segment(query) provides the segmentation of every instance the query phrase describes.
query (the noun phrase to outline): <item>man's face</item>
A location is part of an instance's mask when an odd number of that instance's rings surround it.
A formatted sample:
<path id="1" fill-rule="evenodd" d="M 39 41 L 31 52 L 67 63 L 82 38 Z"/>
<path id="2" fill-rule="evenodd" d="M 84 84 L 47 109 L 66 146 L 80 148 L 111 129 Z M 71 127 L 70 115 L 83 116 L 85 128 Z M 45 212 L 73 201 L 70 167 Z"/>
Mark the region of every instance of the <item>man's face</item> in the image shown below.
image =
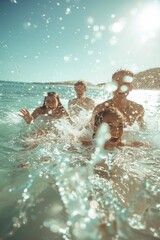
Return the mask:
<path id="1" fill-rule="evenodd" d="M 75 86 L 74 87 L 75 92 L 76 90 L 77 95 L 84 95 L 85 91 L 86 91 L 86 87 L 84 85 L 80 84 Z"/>
<path id="2" fill-rule="evenodd" d="M 128 76 L 124 76 L 124 77 L 117 79 L 113 80 L 114 83 L 117 89 L 113 92 L 115 98 L 116 97 L 122 99 L 126 98 L 131 90 L 132 90 L 132 79 L 133 81 L 132 77 Z"/>

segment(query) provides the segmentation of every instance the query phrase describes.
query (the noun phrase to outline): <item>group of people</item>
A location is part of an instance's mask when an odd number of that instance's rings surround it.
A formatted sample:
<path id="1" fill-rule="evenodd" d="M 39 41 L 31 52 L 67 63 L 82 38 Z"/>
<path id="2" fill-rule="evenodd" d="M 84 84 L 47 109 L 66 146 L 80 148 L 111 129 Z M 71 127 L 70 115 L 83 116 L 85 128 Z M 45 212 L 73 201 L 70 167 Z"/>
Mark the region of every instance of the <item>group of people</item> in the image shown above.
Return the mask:
<path id="1" fill-rule="evenodd" d="M 133 101 L 127 99 L 128 95 L 133 88 L 133 83 L 132 83 L 134 75 L 131 71 L 127 70 L 119 70 L 112 75 L 112 83 L 114 87 L 113 94 L 112 98 L 96 106 L 94 100 L 91 99 L 85 96 L 87 89 L 86 83 L 82 80 L 77 81 L 74 86 L 77 97 L 73 99 L 68 101 L 68 111 L 64 108 L 57 93 L 55 92 L 49 92 L 45 98 L 42 106 L 35 109 L 31 115 L 27 109 L 21 109 L 20 112 L 21 112 L 20 116 L 29 124 L 33 122 L 40 115 L 45 115 L 49 116 L 54 119 L 66 118 L 71 124 L 74 123 L 74 116 L 78 116 L 81 110 L 92 111 L 92 116 L 89 123 L 87 127 L 91 128 L 93 132 L 93 141 L 86 140 L 82 141 L 82 144 L 89 145 L 93 143 L 99 129 L 102 124 L 108 124 L 110 137 L 104 144 L 104 149 L 111 149 L 125 145 L 122 141 L 123 129 L 128 126 L 132 126 L 136 121 L 141 129 L 145 129 L 144 114 L 144 110 L 143 106 Z"/>

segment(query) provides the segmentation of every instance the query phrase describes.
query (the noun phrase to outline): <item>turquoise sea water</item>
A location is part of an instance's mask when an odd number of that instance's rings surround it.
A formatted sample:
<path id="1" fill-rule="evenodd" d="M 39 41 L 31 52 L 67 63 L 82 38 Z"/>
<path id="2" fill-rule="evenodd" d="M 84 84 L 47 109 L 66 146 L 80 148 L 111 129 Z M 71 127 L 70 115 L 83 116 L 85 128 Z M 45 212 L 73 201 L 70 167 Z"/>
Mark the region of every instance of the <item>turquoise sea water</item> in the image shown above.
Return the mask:
<path id="1" fill-rule="evenodd" d="M 130 147 L 111 152 L 103 152 L 100 147 L 92 148 L 83 148 L 77 139 L 83 129 L 84 124 L 88 121 L 90 114 L 85 112 L 81 115 L 76 129 L 62 121 L 54 123 L 49 134 L 44 136 L 35 137 L 34 133 L 37 129 L 43 123 L 41 119 L 31 126 L 27 125 L 17 114 L 22 107 L 30 111 L 43 104 L 44 94 L 49 91 L 57 91 L 66 109 L 68 100 L 74 97 L 74 92 L 71 87 L 42 84 L 0 82 L 0 206 L 0 239 L 52 240 L 61 239 L 70 240 L 125 239 L 160 239 L 160 233 L 160 156 L 160 127 L 159 123 L 160 111 L 160 91 L 137 90 L 131 93 L 130 98 L 142 104 L 145 108 L 145 119 L 148 129 L 144 132 L 140 132 L 136 125 L 126 131 L 126 138 L 148 141 L 154 145 L 151 149 L 145 148 L 134 149 Z M 93 173 L 93 165 L 103 158 L 108 164 L 109 168 L 106 172 L 109 176 L 108 180 L 99 177 Z M 93 89 L 88 89 L 87 95 L 95 100 L 97 104 L 110 97 L 108 89 Z M 29 164 L 29 168 L 20 168 L 19 165 L 24 162 Z"/>

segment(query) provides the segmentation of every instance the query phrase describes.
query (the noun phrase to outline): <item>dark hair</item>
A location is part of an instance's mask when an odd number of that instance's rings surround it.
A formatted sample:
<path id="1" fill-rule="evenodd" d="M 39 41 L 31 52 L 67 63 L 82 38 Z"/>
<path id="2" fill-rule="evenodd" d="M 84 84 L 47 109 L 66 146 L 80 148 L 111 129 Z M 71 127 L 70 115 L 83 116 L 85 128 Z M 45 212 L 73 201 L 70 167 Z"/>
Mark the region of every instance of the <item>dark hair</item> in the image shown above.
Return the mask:
<path id="1" fill-rule="evenodd" d="M 87 90 L 87 85 L 85 81 L 83 80 L 78 80 L 74 85 L 75 86 L 82 85 L 86 88 L 84 89 Z"/>
<path id="2" fill-rule="evenodd" d="M 122 80 L 124 76 L 127 76 L 134 77 L 134 73 L 128 70 L 119 70 L 112 75 L 112 80 L 117 81 Z"/>
<path id="3" fill-rule="evenodd" d="M 60 101 L 59 95 L 55 92 L 48 92 L 46 97 L 44 99 L 43 106 L 40 108 L 44 108 L 42 109 L 46 108 L 46 103 L 45 105 L 46 99 L 47 97 L 52 96 L 56 99 L 57 99 L 58 103 L 58 108 L 64 109 L 64 108 L 61 102 Z"/>
<path id="4" fill-rule="evenodd" d="M 103 122 L 103 118 L 108 115 L 112 114 L 116 116 L 117 116 L 117 118 L 122 120 L 123 123 L 123 119 L 124 119 L 122 114 L 121 113 L 117 108 L 111 107 L 106 107 L 106 108 L 105 110 L 98 113 L 95 117 L 95 124 L 93 125 L 98 126 Z"/>

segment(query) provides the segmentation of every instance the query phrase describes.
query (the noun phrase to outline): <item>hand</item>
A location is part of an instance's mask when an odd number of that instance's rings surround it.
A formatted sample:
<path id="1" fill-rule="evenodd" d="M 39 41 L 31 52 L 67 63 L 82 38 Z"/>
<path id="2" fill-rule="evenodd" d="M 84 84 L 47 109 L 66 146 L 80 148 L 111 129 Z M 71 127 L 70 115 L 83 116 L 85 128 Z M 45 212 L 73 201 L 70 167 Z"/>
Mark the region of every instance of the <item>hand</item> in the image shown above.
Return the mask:
<path id="1" fill-rule="evenodd" d="M 23 117 L 23 118 L 26 122 L 26 123 L 30 124 L 33 119 L 33 117 L 32 117 L 27 109 L 22 109 L 19 111 L 23 114 L 21 115 L 22 114 L 17 114 L 22 117 Z"/>

